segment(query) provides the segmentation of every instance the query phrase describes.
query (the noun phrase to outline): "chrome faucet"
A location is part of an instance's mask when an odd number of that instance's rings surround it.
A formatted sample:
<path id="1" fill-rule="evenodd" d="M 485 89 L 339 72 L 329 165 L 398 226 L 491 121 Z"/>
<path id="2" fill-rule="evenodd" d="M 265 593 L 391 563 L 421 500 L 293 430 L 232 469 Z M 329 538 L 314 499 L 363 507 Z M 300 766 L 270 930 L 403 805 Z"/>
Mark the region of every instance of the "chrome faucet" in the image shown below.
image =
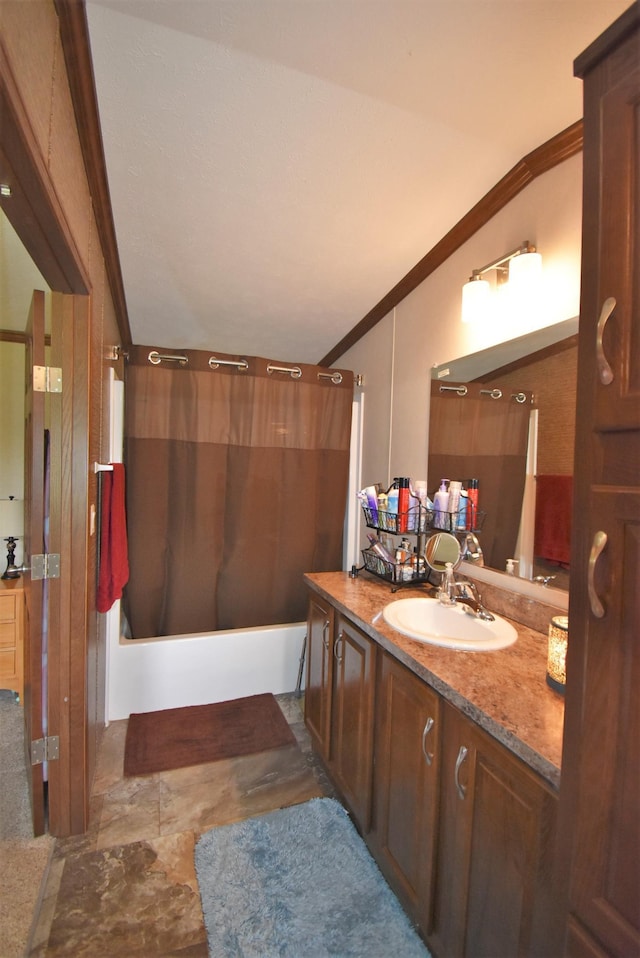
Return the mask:
<path id="1" fill-rule="evenodd" d="M 494 621 L 494 615 L 484 608 L 480 594 L 475 583 L 467 580 L 454 580 L 454 593 L 452 597 L 453 602 L 463 604 L 468 613 L 486 621 Z"/>

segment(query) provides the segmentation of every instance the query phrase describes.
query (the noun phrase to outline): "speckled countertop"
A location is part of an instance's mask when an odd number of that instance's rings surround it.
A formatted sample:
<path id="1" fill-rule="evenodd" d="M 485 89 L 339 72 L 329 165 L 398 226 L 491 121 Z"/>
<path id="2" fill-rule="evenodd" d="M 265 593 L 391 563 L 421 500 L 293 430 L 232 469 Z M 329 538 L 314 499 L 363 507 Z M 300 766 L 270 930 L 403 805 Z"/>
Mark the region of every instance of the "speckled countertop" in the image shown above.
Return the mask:
<path id="1" fill-rule="evenodd" d="M 305 574 L 306 583 L 355 623 L 368 635 L 437 691 L 448 701 L 519 757 L 556 789 L 559 787 L 563 728 L 564 699 L 548 687 L 546 679 L 547 636 L 509 618 L 519 634 L 515 644 L 503 650 L 487 652 L 471 652 L 455 651 L 421 643 L 403 635 L 386 624 L 381 614 L 384 607 L 395 599 L 426 594 L 424 590 L 405 589 L 393 594 L 388 585 L 366 574 L 353 578 L 343 572 Z"/>

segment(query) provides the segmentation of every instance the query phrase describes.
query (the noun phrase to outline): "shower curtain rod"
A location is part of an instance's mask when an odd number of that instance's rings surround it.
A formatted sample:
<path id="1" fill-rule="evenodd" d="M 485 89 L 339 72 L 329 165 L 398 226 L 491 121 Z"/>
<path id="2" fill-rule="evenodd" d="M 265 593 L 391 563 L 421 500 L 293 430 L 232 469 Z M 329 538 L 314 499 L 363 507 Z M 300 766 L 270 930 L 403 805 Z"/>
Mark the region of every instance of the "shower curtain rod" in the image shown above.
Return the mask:
<path id="1" fill-rule="evenodd" d="M 158 365 L 163 361 L 177 362 L 185 366 L 189 361 L 187 356 L 180 354 L 166 354 L 153 350 L 148 355 L 148 361 L 154 365 Z M 245 371 L 250 367 L 246 359 L 236 360 L 220 359 L 212 355 L 207 362 L 211 369 L 216 369 L 222 366 L 235 367 L 239 370 Z M 298 379 L 302 377 L 302 369 L 298 366 L 288 367 L 269 364 L 266 369 L 269 375 L 275 372 L 290 374 L 291 378 Z M 328 379 L 335 384 L 341 384 L 344 378 L 338 370 L 327 372 L 318 372 L 317 379 Z"/>
<path id="2" fill-rule="evenodd" d="M 457 393 L 459 396 L 464 397 L 468 394 L 468 389 L 466 385 L 462 384 L 460 385 L 440 385 L 439 390 L 441 393 L 449 391 Z M 490 389 L 480 389 L 478 395 L 486 395 L 495 400 L 501 399 L 503 396 L 502 390 L 495 388 Z M 526 402 L 528 397 L 524 392 L 510 394 L 510 398 L 521 404 Z"/>

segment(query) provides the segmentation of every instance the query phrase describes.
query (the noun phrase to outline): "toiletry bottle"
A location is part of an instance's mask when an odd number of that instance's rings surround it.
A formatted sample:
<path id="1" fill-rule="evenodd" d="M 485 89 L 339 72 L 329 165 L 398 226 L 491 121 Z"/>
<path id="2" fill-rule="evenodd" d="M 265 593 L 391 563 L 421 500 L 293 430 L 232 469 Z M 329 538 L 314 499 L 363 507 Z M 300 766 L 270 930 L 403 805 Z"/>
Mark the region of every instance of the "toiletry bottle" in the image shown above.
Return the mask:
<path id="1" fill-rule="evenodd" d="M 468 494 L 466 489 L 461 489 L 460 494 L 459 506 L 457 520 L 457 529 L 460 531 L 465 531 L 468 527 L 467 521 L 468 507 Z"/>
<path id="2" fill-rule="evenodd" d="M 462 484 L 460 481 L 452 480 L 449 484 L 449 499 L 448 506 L 449 520 L 446 528 L 452 531 L 457 528 L 459 506 Z"/>
<path id="3" fill-rule="evenodd" d="M 398 531 L 397 526 L 398 501 L 399 491 L 396 482 L 394 482 L 393 486 L 389 489 L 387 494 L 388 500 L 389 528 L 393 531 Z"/>
<path id="4" fill-rule="evenodd" d="M 398 503 L 398 532 L 403 533 L 408 531 L 408 516 L 410 496 L 409 485 L 410 481 L 409 478 L 400 478 L 396 480 L 399 488 Z"/>
<path id="5" fill-rule="evenodd" d="M 468 489 L 467 491 L 469 507 L 468 512 L 468 527 L 472 532 L 477 528 L 478 514 L 479 480 L 476 478 L 468 480 Z"/>
<path id="6" fill-rule="evenodd" d="M 447 487 L 448 479 L 442 479 L 440 488 L 434 497 L 434 510 L 435 514 L 434 521 L 435 528 L 446 529 L 448 526 L 448 513 L 449 493 Z"/>

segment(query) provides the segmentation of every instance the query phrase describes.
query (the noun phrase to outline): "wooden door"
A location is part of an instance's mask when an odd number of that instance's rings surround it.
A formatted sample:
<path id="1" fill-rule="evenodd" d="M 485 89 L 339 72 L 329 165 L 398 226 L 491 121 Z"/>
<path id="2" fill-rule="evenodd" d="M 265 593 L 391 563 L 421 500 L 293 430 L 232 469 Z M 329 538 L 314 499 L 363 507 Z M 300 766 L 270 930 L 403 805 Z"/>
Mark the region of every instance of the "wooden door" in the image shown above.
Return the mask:
<path id="1" fill-rule="evenodd" d="M 305 722 L 323 759 L 328 760 L 330 756 L 330 733 L 331 699 L 333 668 L 333 632 L 334 610 L 330 604 L 312 593 L 309 599 L 309 605 L 307 627 L 307 668 L 305 690 Z"/>
<path id="2" fill-rule="evenodd" d="M 367 832 L 370 821 L 373 756 L 373 730 L 375 643 L 348 620 L 339 615 L 334 646 L 334 663 L 330 769 L 343 796 L 361 830 Z"/>
<path id="3" fill-rule="evenodd" d="M 34 390 L 33 373 L 35 367 L 45 367 L 45 299 L 43 291 L 34 291 L 26 331 L 25 400 L 25 483 L 24 566 L 30 568 L 33 556 L 44 553 L 45 413 L 45 392 Z M 25 704 L 25 752 L 30 773 L 28 777 L 33 818 L 34 834 L 39 835 L 45 831 L 45 806 L 43 768 L 42 764 L 32 764 L 32 743 L 44 739 L 42 638 L 44 606 L 44 580 L 33 579 L 29 571 L 24 571 L 25 616 L 24 624 Z"/>
<path id="4" fill-rule="evenodd" d="M 576 461 L 564 748 L 562 765 L 559 892 L 569 889 L 561 919 L 564 953 L 574 956 L 596 955 L 623 956 L 640 954 L 640 650 L 640 280 L 640 4 L 636 3 L 576 61 L 576 74 L 584 78 L 584 185 L 583 244 L 576 443 L 581 455 Z"/>
<path id="5" fill-rule="evenodd" d="M 372 845 L 382 870 L 412 918 L 426 934 L 430 925 L 438 795 L 440 717 L 440 698 L 430 687 L 390 655 L 383 653 L 381 657 L 376 712 L 379 719 L 376 731 Z"/>

